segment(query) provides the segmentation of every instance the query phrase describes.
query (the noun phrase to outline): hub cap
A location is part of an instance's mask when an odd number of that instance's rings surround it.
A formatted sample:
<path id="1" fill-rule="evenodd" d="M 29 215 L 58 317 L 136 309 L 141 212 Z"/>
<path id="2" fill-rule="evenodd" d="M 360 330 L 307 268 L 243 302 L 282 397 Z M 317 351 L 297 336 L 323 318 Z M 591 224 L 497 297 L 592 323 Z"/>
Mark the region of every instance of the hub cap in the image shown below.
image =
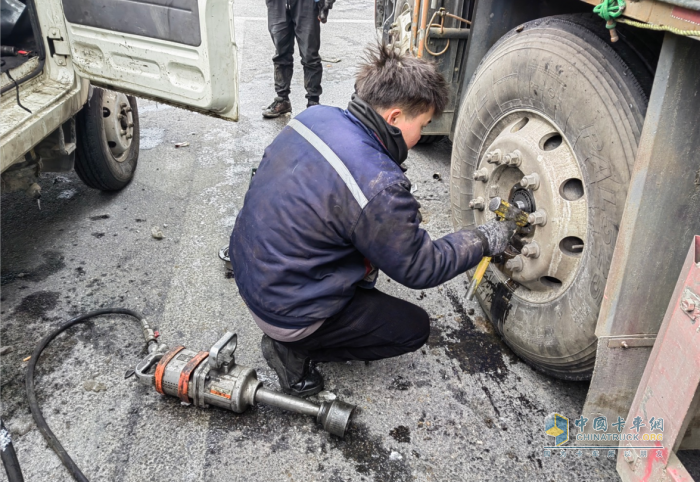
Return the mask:
<path id="1" fill-rule="evenodd" d="M 474 175 L 474 199 L 484 198 L 486 206 L 491 198 L 499 196 L 533 214 L 530 218 L 531 225 L 527 231 L 516 237 L 503 258 L 503 263 L 496 265 L 497 276 L 517 282 L 514 294 L 531 302 L 547 302 L 561 295 L 575 279 L 584 249 L 588 223 L 587 205 L 582 174 L 574 153 L 566 139 L 549 119 L 529 111 L 521 111 L 507 115 L 497 123 L 487 137 L 488 147 L 483 151 Z M 482 207 L 484 203 L 469 203 L 474 211 L 476 224 L 480 225 L 495 218 L 495 214 Z"/>
<path id="2" fill-rule="evenodd" d="M 118 162 L 123 162 L 127 157 L 128 151 L 131 145 L 134 131 L 133 115 L 132 110 L 126 95 L 106 90 L 103 95 L 102 111 L 105 136 L 109 150 Z"/>

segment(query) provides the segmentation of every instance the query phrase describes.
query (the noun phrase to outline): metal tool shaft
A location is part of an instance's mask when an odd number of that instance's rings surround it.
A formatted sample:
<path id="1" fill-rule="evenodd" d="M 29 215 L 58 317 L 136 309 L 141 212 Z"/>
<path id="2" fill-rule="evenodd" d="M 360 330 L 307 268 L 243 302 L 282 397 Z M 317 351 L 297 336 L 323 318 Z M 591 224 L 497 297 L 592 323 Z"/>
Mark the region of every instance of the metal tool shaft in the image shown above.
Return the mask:
<path id="1" fill-rule="evenodd" d="M 261 403 L 277 407 L 286 410 L 313 416 L 317 416 L 320 408 L 319 405 L 296 397 L 280 393 L 261 387 L 255 392 L 255 399 L 256 403 Z"/>

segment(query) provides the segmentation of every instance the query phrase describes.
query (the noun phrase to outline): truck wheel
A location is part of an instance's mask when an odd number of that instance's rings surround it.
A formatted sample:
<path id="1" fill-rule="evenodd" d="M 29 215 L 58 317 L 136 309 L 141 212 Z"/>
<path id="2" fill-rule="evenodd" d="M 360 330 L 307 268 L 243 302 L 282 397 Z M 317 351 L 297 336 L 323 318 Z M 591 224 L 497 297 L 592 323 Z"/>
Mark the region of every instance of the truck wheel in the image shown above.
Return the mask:
<path id="1" fill-rule="evenodd" d="M 628 44 L 612 47 L 602 21 L 591 25 L 587 17 L 563 16 L 530 21 L 505 35 L 488 53 L 473 76 L 460 109 L 453 149 L 451 171 L 451 198 L 454 229 L 483 224 L 495 217 L 489 210 L 469 209 L 471 199 L 499 197 L 521 204 L 527 212 L 542 211 L 533 227 L 516 237 L 504 256 L 494 259 L 477 293 L 480 304 L 508 346 L 530 365 L 550 375 L 567 380 L 589 379 L 593 370 L 597 343 L 595 329 L 646 109 L 647 96 L 633 73 L 643 72 L 645 63 Z"/>
<path id="2" fill-rule="evenodd" d="M 124 188 L 131 180 L 136 169 L 139 151 L 139 124 L 136 98 L 127 95 L 97 88 L 94 88 L 91 98 L 77 116 L 77 149 L 75 165 L 76 172 L 82 181 L 90 187 L 106 191 L 115 191 Z"/>

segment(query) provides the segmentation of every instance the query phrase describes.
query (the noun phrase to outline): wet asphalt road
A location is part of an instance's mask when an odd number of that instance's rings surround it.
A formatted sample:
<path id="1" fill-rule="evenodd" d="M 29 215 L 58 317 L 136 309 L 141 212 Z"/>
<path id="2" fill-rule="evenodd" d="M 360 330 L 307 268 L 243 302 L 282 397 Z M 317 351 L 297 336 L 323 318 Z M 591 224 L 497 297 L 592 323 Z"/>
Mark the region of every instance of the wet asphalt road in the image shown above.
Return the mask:
<path id="1" fill-rule="evenodd" d="M 431 316 L 433 327 L 428 344 L 416 353 L 373 363 L 324 364 L 320 367 L 329 391 L 360 408 L 344 441 L 322 431 L 310 418 L 260 406 L 242 414 L 186 407 L 122 376 L 143 357 L 137 323 L 125 317 L 106 317 L 57 339 L 42 356 L 37 382 L 40 402 L 51 427 L 89 479 L 109 481 L 320 481 L 617 480 L 613 460 L 568 452 L 568 458 L 543 458 L 544 416 L 555 411 L 574 419 L 580 414 L 587 389 L 586 383 L 565 383 L 544 377 L 518 360 L 496 337 L 477 304 L 465 300 L 467 278 L 462 276 L 438 288 L 421 291 L 408 290 L 382 275 L 378 288 L 421 305 Z M 142 311 L 159 328 L 166 343 L 207 350 L 227 329 L 239 333 L 237 362 L 254 367 L 267 386 L 277 388 L 275 373 L 265 365 L 259 349 L 260 335 L 216 253 L 226 243 L 244 196 L 251 170 L 258 164 L 263 150 L 289 119 L 263 120 L 259 111 L 272 100 L 272 44 L 266 29 L 264 2 L 258 0 L 236 5 L 236 34 L 240 56 L 241 121 L 229 123 L 152 102 L 140 101 L 141 153 L 135 180 L 120 193 L 103 193 L 86 188 L 74 174 L 44 174 L 41 179 L 43 191 L 41 211 L 21 193 L 2 196 L 2 346 L 11 351 L 2 355 L 2 416 L 12 433 L 26 481 L 69 480 L 69 476 L 34 425 L 25 400 L 24 379 L 27 358 L 40 338 L 67 318 L 103 307 L 122 306 Z M 352 91 L 354 71 L 362 46 L 373 41 L 372 1 L 337 2 L 323 31 L 322 57 L 339 63 L 324 62 L 323 103 L 344 107 Z M 448 184 L 433 178 L 433 172 L 448 177 L 451 145 L 447 140 L 412 150 L 406 165 L 423 210 L 425 228 L 436 238 L 450 232 Z M 297 59 L 292 98 L 296 113 L 304 107 L 301 69 Z M 161 241 L 151 238 L 151 229 L 158 226 L 166 236 Z M 177 149 L 173 143 L 185 141 L 191 146 Z"/>

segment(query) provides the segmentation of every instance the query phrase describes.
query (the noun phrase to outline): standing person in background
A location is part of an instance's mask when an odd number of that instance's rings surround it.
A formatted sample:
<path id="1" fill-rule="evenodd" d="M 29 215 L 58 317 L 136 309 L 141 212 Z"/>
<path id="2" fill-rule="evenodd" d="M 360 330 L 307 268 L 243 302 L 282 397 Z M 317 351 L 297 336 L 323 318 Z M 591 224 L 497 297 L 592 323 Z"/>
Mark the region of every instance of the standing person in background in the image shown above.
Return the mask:
<path id="1" fill-rule="evenodd" d="M 306 90 L 307 107 L 318 105 L 322 91 L 321 84 L 323 69 L 319 52 L 320 44 L 320 23 L 325 23 L 334 0 L 266 0 L 268 12 L 268 26 L 276 51 L 273 59 L 275 88 L 277 95 L 272 103 L 263 110 L 263 118 L 275 118 L 292 111 L 292 106 L 289 98 L 291 81 L 293 74 L 293 57 L 295 36 L 298 44 L 304 71 L 304 85 Z"/>

